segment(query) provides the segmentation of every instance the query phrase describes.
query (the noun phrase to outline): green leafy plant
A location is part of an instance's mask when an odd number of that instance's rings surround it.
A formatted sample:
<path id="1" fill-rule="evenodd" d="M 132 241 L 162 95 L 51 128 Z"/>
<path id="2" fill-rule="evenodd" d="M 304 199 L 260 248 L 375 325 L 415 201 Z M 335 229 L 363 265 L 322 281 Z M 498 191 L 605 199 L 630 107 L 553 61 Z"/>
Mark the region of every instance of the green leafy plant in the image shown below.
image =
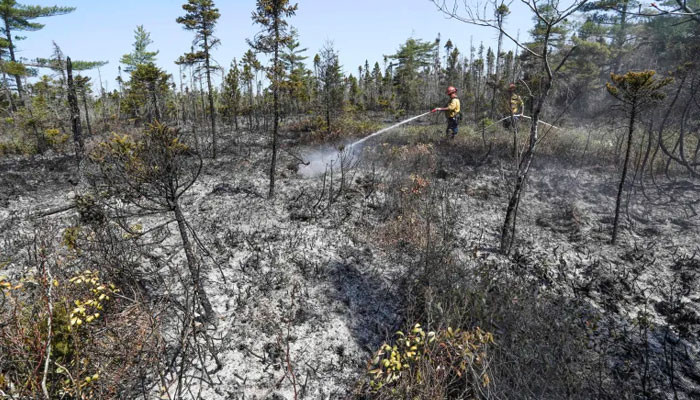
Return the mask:
<path id="1" fill-rule="evenodd" d="M 368 386 L 364 389 L 373 398 L 430 398 L 457 399 L 470 398 L 476 395 L 489 385 L 491 380 L 488 374 L 488 346 L 494 343 L 493 335 L 478 328 L 470 331 L 450 328 L 426 332 L 417 322 L 408 333 L 397 331 L 393 344 L 384 343 L 370 361 L 368 371 Z"/>
<path id="2" fill-rule="evenodd" d="M 113 284 L 102 281 L 97 271 L 85 270 L 68 279 L 59 278 L 49 281 L 46 275 L 32 275 L 13 283 L 4 277 L 0 277 L 0 297 L 4 303 L 0 313 L 0 351 L 5 356 L 0 361 L 0 391 L 22 398 L 41 397 L 43 381 L 51 398 L 103 398 L 110 391 L 97 385 L 103 371 L 110 375 L 125 366 L 112 365 L 101 356 L 102 351 L 110 349 L 108 333 L 112 328 L 101 316 L 108 312 L 107 305 L 119 291 Z M 53 293 L 51 299 L 43 295 L 50 285 Z M 44 365 L 49 366 L 44 373 Z"/>

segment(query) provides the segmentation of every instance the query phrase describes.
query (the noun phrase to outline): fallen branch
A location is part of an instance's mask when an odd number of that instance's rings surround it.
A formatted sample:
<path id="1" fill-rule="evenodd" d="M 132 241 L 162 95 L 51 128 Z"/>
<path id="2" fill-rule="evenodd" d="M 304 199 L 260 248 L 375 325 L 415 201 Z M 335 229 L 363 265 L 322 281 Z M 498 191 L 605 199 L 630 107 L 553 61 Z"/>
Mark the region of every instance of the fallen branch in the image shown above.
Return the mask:
<path id="1" fill-rule="evenodd" d="M 291 156 L 295 159 L 300 163 L 306 166 L 310 165 L 310 161 L 306 161 L 304 160 L 299 156 L 291 152 L 287 149 L 283 148 L 280 149 L 285 152 Z"/>
<path id="2" fill-rule="evenodd" d="M 42 218 L 53 215 L 68 211 L 77 207 L 75 203 L 70 203 L 66 204 L 57 207 L 46 209 L 47 210 L 36 211 L 29 216 L 32 218 Z"/>

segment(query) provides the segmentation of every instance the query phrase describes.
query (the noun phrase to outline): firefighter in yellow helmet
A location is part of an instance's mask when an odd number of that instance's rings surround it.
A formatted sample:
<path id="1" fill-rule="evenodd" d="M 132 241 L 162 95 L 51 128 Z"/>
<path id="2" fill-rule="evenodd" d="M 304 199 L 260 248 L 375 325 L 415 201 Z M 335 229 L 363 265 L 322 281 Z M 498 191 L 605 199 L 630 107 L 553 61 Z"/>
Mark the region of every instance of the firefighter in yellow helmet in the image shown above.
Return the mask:
<path id="1" fill-rule="evenodd" d="M 460 101 L 457 96 L 457 90 L 454 86 L 449 86 L 446 91 L 446 94 L 450 97 L 450 101 L 446 107 L 440 108 L 434 108 L 431 112 L 433 113 L 437 111 L 445 111 L 447 119 L 447 125 L 446 134 L 451 135 L 451 138 L 454 138 L 458 132 L 459 121 L 461 114 L 460 115 L 461 108 Z"/>

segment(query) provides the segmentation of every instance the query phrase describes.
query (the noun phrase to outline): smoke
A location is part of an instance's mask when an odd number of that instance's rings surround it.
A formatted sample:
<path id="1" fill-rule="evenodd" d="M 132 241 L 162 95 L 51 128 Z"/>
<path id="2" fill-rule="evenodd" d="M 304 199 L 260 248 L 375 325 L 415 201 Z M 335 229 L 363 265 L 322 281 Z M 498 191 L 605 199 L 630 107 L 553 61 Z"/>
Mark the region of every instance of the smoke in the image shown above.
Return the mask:
<path id="1" fill-rule="evenodd" d="M 340 169 L 341 163 L 345 166 L 352 164 L 359 158 L 360 147 L 350 145 L 341 150 L 334 148 L 326 148 L 316 150 L 308 154 L 303 157 L 309 165 L 302 165 L 299 169 L 299 174 L 306 178 L 310 178 L 318 176 L 324 173 L 331 168 L 336 169 Z"/>
<path id="2" fill-rule="evenodd" d="M 355 163 L 358 159 L 364 142 L 371 138 L 384 133 L 399 126 L 417 119 L 430 113 L 426 113 L 406 119 L 391 126 L 382 129 L 350 144 L 341 148 L 341 150 L 331 148 L 327 148 L 315 151 L 307 155 L 306 158 L 308 165 L 304 165 L 299 169 L 299 173 L 306 178 L 314 177 L 322 174 L 327 170 L 331 168 L 340 168 L 341 164 L 347 167 Z"/>

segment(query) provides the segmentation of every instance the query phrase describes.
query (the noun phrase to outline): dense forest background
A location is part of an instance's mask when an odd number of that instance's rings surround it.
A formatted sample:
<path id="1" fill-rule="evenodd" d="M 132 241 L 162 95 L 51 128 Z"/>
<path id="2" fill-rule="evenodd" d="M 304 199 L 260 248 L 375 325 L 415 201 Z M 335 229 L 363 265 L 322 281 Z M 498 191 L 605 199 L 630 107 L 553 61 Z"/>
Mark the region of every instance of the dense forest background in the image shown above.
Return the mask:
<path id="1" fill-rule="evenodd" d="M 505 99 L 509 82 L 519 84 L 518 92 L 532 99 L 541 90 L 537 51 L 547 39 L 550 63 L 554 65 L 567 56 L 545 110 L 548 119 L 564 119 L 576 124 L 605 124 L 612 114 L 606 112 L 615 102 L 604 89 L 611 73 L 620 74 L 630 71 L 654 69 L 658 75 L 678 78 L 666 91 L 682 86 L 680 102 L 694 91 L 694 66 L 697 61 L 697 17 L 692 2 L 656 4 L 600 2 L 586 2 L 548 33 L 539 16 L 533 16 L 533 28 L 514 51 L 502 51 L 504 39 L 511 48 L 514 33 L 499 34 L 498 49 L 475 43 L 468 50 L 455 47 L 450 39 L 423 40 L 415 37 L 397 44 L 396 52 L 356 67 L 340 65 L 331 41 L 316 54 L 303 47 L 294 28 L 284 22 L 283 35 L 278 38 L 277 60 L 271 60 L 262 43 L 250 42 L 251 50 L 231 61 L 227 67 L 215 67 L 209 52 L 221 44 L 214 34 L 218 15 L 198 15 L 214 4 L 204 5 L 177 21 L 196 36 L 192 50 L 177 60 L 181 73 L 174 77 L 158 67 L 158 51 L 153 49 L 147 27 L 135 28 L 133 49 L 122 57 L 117 89 L 106 93 L 103 84 L 80 76 L 80 71 L 100 68 L 104 61 L 73 61 L 82 120 L 89 133 L 109 131 L 123 123 L 148 124 L 157 112 L 161 119 L 191 129 L 201 129 L 197 136 L 215 136 L 216 122 L 238 129 L 243 122 L 247 128 L 263 129 L 272 124 L 274 88 L 278 88 L 280 121 L 307 121 L 315 131 L 334 132 L 333 120 L 355 113 L 377 112 L 395 116 L 414 114 L 444 103 L 443 89 L 449 85 L 458 87 L 466 118 L 477 125 L 506 115 Z M 4 25 L 0 51 L 2 73 L 0 109 L 4 116 L 2 153 L 42 153 L 70 131 L 70 118 L 65 102 L 67 98 L 66 56 L 56 44 L 54 53 L 34 60 L 19 59 L 15 52 L 25 35 L 42 27 L 49 17 L 74 11 L 64 7 L 30 7 L 7 1 L 2 7 Z M 488 24 L 506 26 L 510 13 L 507 4 L 496 4 L 494 15 L 477 16 Z M 542 6 L 542 18 L 555 15 L 554 6 Z M 435 2 L 446 11 L 455 5 Z M 225 77 L 219 83 L 213 82 L 212 75 Z"/>

